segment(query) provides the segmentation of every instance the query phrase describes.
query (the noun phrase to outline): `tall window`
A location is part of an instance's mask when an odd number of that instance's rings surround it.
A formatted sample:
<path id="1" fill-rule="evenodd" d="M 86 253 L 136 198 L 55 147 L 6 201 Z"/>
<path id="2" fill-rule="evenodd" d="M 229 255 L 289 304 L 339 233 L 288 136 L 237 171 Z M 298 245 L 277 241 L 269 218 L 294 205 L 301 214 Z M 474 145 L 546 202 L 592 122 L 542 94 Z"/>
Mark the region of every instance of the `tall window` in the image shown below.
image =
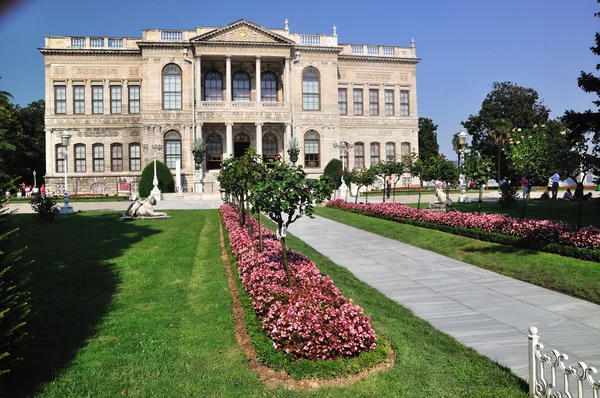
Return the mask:
<path id="1" fill-rule="evenodd" d="M 303 106 L 303 110 L 320 110 L 319 95 L 320 84 L 319 81 L 319 72 L 316 68 L 312 67 L 308 67 L 304 69 L 302 76 L 303 82 L 302 80 Z"/>
<path id="2" fill-rule="evenodd" d="M 233 101 L 244 102 L 250 102 L 250 77 L 248 73 L 244 71 L 237 71 L 233 76 L 233 91 L 232 93 L 233 97 Z"/>
<path id="3" fill-rule="evenodd" d="M 362 115 L 363 113 L 363 90 L 361 89 L 354 89 L 353 92 L 353 99 L 354 115 Z"/>
<path id="4" fill-rule="evenodd" d="M 390 159 L 394 160 L 396 156 L 395 149 L 395 143 L 391 142 L 387 142 L 389 143 L 386 143 L 386 160 L 390 160 Z"/>
<path id="5" fill-rule="evenodd" d="M 354 167 L 357 168 L 363 168 L 364 166 L 364 144 L 362 143 L 355 143 L 354 150 L 354 157 L 355 155 L 354 163 Z"/>
<path id="6" fill-rule="evenodd" d="M 402 157 L 407 156 L 409 156 L 411 151 L 411 146 L 409 142 L 404 142 L 402 143 L 401 144 L 401 155 Z"/>
<path id="7" fill-rule="evenodd" d="M 388 116 L 393 116 L 394 114 L 394 90 L 385 90 L 385 115 Z"/>
<path id="8" fill-rule="evenodd" d="M 409 91 L 403 91 L 405 90 L 401 91 L 400 92 L 400 115 L 403 116 L 409 116 Z"/>
<path id="9" fill-rule="evenodd" d="M 66 112 L 66 86 L 62 85 L 58 86 L 54 86 L 55 102 L 55 113 L 58 114 L 65 114 Z"/>
<path id="10" fill-rule="evenodd" d="M 372 117 L 373 116 L 379 115 L 379 91 L 376 89 L 370 89 L 369 92 L 369 113 Z"/>
<path id="11" fill-rule="evenodd" d="M 130 171 L 137 171 L 141 170 L 141 147 L 139 143 L 133 143 L 129 144 L 129 153 Z"/>
<path id="12" fill-rule="evenodd" d="M 182 90 L 181 69 L 176 64 L 167 64 L 163 70 L 163 109 L 182 109 Z"/>
<path id="13" fill-rule="evenodd" d="M 309 130 L 304 137 L 304 147 L 305 159 L 304 161 L 305 167 L 309 167 L 318 168 L 320 163 L 319 148 L 319 134 L 313 130 Z"/>
<path id="14" fill-rule="evenodd" d="M 64 148 L 61 144 L 57 144 L 55 148 L 56 169 L 57 174 L 58 173 L 64 173 L 65 169 L 65 160 L 63 155 L 64 149 Z"/>
<path id="15" fill-rule="evenodd" d="M 104 170 L 104 145 L 100 144 L 94 144 L 93 147 L 93 171 L 98 172 L 103 172 Z"/>
<path id="16" fill-rule="evenodd" d="M 347 113 L 347 89 L 345 88 L 338 88 L 338 98 L 339 114 L 342 115 L 346 115 Z"/>
<path id="17" fill-rule="evenodd" d="M 263 157 L 263 161 L 268 164 L 270 159 L 275 159 L 278 152 L 277 148 L 278 141 L 276 135 L 272 133 L 267 133 L 263 135 L 262 141 Z"/>
<path id="18" fill-rule="evenodd" d="M 207 138 L 207 170 L 216 169 L 220 168 L 221 163 L 223 154 L 223 147 L 222 140 L 221 136 L 215 133 L 211 133 Z"/>
<path id="19" fill-rule="evenodd" d="M 85 86 L 79 85 L 75 85 L 77 86 L 73 86 L 74 115 L 75 114 L 84 114 L 85 112 Z"/>
<path id="20" fill-rule="evenodd" d="M 380 148 L 379 143 L 371 143 L 370 146 L 370 160 L 372 165 L 377 164 L 379 164 L 380 160 Z"/>
<path id="21" fill-rule="evenodd" d="M 272 72 L 263 72 L 261 75 L 261 101 L 266 102 L 277 102 L 277 79 L 276 75 Z"/>
<path id="22" fill-rule="evenodd" d="M 179 133 L 173 130 L 171 130 L 165 134 L 165 163 L 169 169 L 176 169 L 177 163 L 181 161 L 181 137 Z"/>
<path id="23" fill-rule="evenodd" d="M 86 170 L 86 148 L 84 144 L 77 144 L 74 146 L 75 158 L 75 172 L 85 172 Z"/>
<path id="24" fill-rule="evenodd" d="M 121 86 L 111 86 L 110 88 L 111 112 L 113 114 L 117 114 L 122 112 L 121 108 L 122 108 L 121 94 L 122 90 Z"/>
<path id="25" fill-rule="evenodd" d="M 111 145 L 111 171 L 123 171 L 123 157 L 122 144 L 118 143 L 116 143 Z"/>
<path id="26" fill-rule="evenodd" d="M 205 101 L 222 101 L 223 85 L 223 81 L 222 76 L 219 72 L 215 71 L 211 71 L 205 74 L 204 87 Z"/>
<path id="27" fill-rule="evenodd" d="M 103 112 L 103 86 L 95 85 L 93 86 L 92 87 L 92 113 L 97 114 L 102 114 Z"/>
<path id="28" fill-rule="evenodd" d="M 131 85 L 133 86 L 129 86 L 129 113 L 140 113 L 140 86 L 136 85 Z"/>

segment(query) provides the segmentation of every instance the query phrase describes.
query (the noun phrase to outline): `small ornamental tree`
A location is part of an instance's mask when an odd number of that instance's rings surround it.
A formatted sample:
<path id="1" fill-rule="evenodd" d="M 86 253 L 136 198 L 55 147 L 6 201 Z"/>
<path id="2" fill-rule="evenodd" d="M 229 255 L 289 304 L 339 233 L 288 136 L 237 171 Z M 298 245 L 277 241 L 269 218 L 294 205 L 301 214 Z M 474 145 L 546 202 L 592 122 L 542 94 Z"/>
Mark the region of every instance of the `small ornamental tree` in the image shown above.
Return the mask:
<path id="1" fill-rule="evenodd" d="M 156 163 L 156 171 L 158 182 L 158 187 L 162 193 L 171 193 L 175 191 L 175 185 L 172 173 L 168 167 L 163 163 L 157 160 Z M 148 197 L 154 186 L 153 184 L 154 170 L 154 162 L 150 162 L 143 170 L 139 183 L 139 191 L 140 197 Z"/>
<path id="2" fill-rule="evenodd" d="M 410 156 L 404 156 L 403 160 L 405 171 L 411 175 L 411 177 L 415 177 L 419 179 L 418 198 L 418 204 L 417 209 L 420 209 L 420 205 L 422 192 L 423 182 L 423 176 L 425 168 L 425 163 L 423 159 L 416 153 L 412 152 Z"/>
<path id="3" fill-rule="evenodd" d="M 263 252 L 263 240 L 262 233 L 261 212 L 265 205 L 270 199 L 268 195 L 263 191 L 264 187 L 263 183 L 269 176 L 269 170 L 266 164 L 260 161 L 260 157 L 251 146 L 244 155 L 244 164 L 248 170 L 247 178 L 248 200 L 249 204 L 252 206 L 252 210 L 256 213 L 257 217 L 259 240 L 259 251 Z M 250 229 L 252 224 L 250 221 L 248 224 Z"/>
<path id="4" fill-rule="evenodd" d="M 375 173 L 377 177 L 381 179 L 383 183 L 383 187 L 382 191 L 383 193 L 382 197 L 382 201 L 385 202 L 386 192 L 386 179 L 394 174 L 396 168 L 396 162 L 393 160 L 389 160 L 372 166 Z"/>
<path id="5" fill-rule="evenodd" d="M 388 165 L 389 171 L 394 178 L 392 179 L 393 185 L 393 200 L 395 203 L 396 187 L 397 183 L 399 182 L 405 172 L 407 172 L 406 168 L 406 164 L 404 160 L 390 159 L 388 161 Z"/>
<path id="6" fill-rule="evenodd" d="M 353 176 L 352 178 L 357 187 L 357 194 L 355 198 L 355 203 L 357 203 L 359 195 L 360 189 L 364 186 L 366 187 L 372 185 L 375 181 L 377 177 L 375 173 L 375 169 L 371 167 L 369 168 L 356 169 L 352 171 Z"/>
<path id="7" fill-rule="evenodd" d="M 471 151 L 465 155 L 464 162 L 464 169 L 466 176 L 473 180 L 476 185 L 478 185 L 479 192 L 478 207 L 478 212 L 480 215 L 481 211 L 483 188 L 488 180 L 490 179 L 494 172 L 493 169 L 493 161 L 488 157 L 482 156 L 475 151 Z"/>
<path id="8" fill-rule="evenodd" d="M 303 169 L 300 167 L 291 167 L 284 163 L 277 161 L 271 164 L 273 165 L 267 178 L 258 185 L 258 189 L 262 192 L 263 198 L 261 202 L 263 209 L 273 221 L 277 223 L 282 250 L 282 255 L 289 286 L 292 287 L 292 280 L 287 258 L 285 239 L 288 226 L 304 215 L 312 217 L 313 211 L 313 202 L 314 198 L 312 194 Z"/>

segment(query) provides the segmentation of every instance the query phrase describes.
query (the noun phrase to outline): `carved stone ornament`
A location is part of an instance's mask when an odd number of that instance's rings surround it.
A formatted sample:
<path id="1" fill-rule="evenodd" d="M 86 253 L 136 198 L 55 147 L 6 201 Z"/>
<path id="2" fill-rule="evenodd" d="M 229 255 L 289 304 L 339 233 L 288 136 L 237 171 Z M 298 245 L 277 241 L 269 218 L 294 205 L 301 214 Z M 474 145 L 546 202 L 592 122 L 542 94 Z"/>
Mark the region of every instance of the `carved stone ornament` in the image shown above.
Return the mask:
<path id="1" fill-rule="evenodd" d="M 120 74 L 120 69 L 115 67 L 105 68 L 90 68 L 86 67 L 80 68 L 79 67 L 74 69 L 74 74 L 80 76 L 112 76 Z"/>
<path id="2" fill-rule="evenodd" d="M 269 43 L 277 43 L 273 38 L 268 36 L 249 27 L 242 26 L 235 29 L 233 29 L 211 38 L 207 41 L 218 41 L 241 42 Z"/>

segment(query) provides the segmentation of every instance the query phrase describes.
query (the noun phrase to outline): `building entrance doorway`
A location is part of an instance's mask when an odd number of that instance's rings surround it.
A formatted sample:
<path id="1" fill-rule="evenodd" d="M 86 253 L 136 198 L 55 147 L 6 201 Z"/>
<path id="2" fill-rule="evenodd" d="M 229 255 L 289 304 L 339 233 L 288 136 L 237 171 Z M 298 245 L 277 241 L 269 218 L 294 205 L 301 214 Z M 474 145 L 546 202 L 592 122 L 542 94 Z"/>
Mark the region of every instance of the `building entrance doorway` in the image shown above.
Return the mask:
<path id="1" fill-rule="evenodd" d="M 246 149 L 250 147 L 250 137 L 245 133 L 238 133 L 234 138 L 234 158 L 238 158 L 244 155 Z"/>

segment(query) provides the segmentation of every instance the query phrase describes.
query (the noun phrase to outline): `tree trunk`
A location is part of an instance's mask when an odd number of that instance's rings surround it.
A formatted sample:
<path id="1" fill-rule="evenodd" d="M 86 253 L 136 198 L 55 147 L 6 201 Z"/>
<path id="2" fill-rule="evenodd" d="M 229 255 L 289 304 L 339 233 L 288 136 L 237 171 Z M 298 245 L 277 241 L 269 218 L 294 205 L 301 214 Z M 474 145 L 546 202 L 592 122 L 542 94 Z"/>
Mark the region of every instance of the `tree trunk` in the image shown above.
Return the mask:
<path id="1" fill-rule="evenodd" d="M 395 182 L 393 188 L 393 202 L 395 202 L 396 188 L 397 182 Z"/>
<path id="2" fill-rule="evenodd" d="M 418 205 L 417 209 L 420 209 L 421 196 L 422 186 L 422 181 L 421 178 L 419 183 L 418 200 Z"/>
<path id="3" fill-rule="evenodd" d="M 498 147 L 498 179 L 497 181 L 498 185 L 498 189 L 500 192 L 501 170 L 501 146 L 499 142 Z"/>
<path id="4" fill-rule="evenodd" d="M 277 227 L 279 228 L 280 242 L 281 244 L 283 261 L 285 270 L 288 281 L 288 285 L 291 289 L 292 285 L 291 273 L 290 271 L 287 258 L 287 253 L 286 248 L 285 239 L 286 238 L 281 235 L 282 229 L 281 227 Z"/>
<path id="5" fill-rule="evenodd" d="M 263 250 L 263 240 L 261 222 L 261 214 L 260 209 L 257 209 L 257 221 L 258 225 L 259 243 L 259 252 L 262 252 Z"/>
<path id="6" fill-rule="evenodd" d="M 478 214 L 481 214 L 482 198 L 483 190 L 483 186 L 484 185 L 480 184 L 479 188 L 479 192 L 478 209 Z"/>
<path id="7" fill-rule="evenodd" d="M 520 219 L 524 219 L 525 216 L 528 199 L 531 188 L 529 187 L 528 186 L 525 198 L 523 202 L 524 202 L 523 208 L 520 217 Z"/>
<path id="8" fill-rule="evenodd" d="M 383 189 L 382 202 L 385 203 L 386 194 L 387 188 L 387 182 L 385 178 L 383 180 Z"/>
<path id="9" fill-rule="evenodd" d="M 579 196 L 578 205 L 577 225 L 577 228 L 580 229 L 582 225 L 583 207 L 583 195 L 581 195 Z"/>
<path id="10" fill-rule="evenodd" d="M 241 218 L 241 224 L 242 226 L 245 225 L 245 206 L 244 195 L 243 192 L 240 196 L 240 200 Z"/>
<path id="11" fill-rule="evenodd" d="M 358 199 L 360 192 L 360 190 L 361 186 L 359 185 L 357 185 L 357 193 L 355 197 L 355 204 L 357 204 Z"/>
<path id="12" fill-rule="evenodd" d="M 368 190 L 368 186 L 367 186 L 365 194 L 365 204 L 368 204 L 368 196 L 367 194 Z"/>

